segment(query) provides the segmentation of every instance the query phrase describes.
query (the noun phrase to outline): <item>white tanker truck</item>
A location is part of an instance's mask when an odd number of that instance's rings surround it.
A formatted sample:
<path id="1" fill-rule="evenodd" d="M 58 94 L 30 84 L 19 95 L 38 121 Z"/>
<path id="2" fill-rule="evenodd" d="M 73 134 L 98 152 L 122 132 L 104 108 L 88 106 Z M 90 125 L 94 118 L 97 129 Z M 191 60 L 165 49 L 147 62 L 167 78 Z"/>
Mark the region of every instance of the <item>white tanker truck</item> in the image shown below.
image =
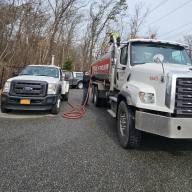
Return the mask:
<path id="1" fill-rule="evenodd" d="M 118 136 L 121 146 L 125 148 L 136 148 L 141 144 L 142 132 L 146 132 L 170 138 L 181 139 L 192 139 L 192 63 L 190 58 L 187 53 L 185 45 L 173 42 L 163 41 L 151 39 L 132 39 L 118 47 L 114 44 L 107 53 L 91 65 L 92 79 L 92 100 L 95 106 L 100 106 L 104 101 L 110 103 L 110 108 L 108 111 L 113 117 L 117 119 L 117 126 Z"/>

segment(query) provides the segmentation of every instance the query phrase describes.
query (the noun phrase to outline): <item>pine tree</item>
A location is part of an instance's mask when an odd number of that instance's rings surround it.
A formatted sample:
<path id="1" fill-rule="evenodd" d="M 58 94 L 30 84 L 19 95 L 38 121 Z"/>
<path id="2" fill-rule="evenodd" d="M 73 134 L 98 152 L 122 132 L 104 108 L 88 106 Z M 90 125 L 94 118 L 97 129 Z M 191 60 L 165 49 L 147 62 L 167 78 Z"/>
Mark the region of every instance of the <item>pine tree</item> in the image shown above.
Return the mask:
<path id="1" fill-rule="evenodd" d="M 72 71 L 73 69 L 73 60 L 71 58 L 67 58 L 67 59 L 64 63 L 62 67 L 63 70 Z"/>

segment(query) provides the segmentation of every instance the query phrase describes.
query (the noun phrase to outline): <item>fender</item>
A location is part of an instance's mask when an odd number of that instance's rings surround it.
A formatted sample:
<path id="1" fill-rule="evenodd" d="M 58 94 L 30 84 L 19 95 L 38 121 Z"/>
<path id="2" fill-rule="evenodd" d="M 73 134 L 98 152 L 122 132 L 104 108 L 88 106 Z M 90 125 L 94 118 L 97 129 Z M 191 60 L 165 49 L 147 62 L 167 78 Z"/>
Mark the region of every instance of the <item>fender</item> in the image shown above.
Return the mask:
<path id="1" fill-rule="evenodd" d="M 133 106 L 133 103 L 130 93 L 127 92 L 122 90 L 122 91 L 119 92 L 118 97 L 117 103 L 118 101 L 118 103 L 122 100 L 126 100 L 127 104 L 131 106 Z"/>
<path id="2" fill-rule="evenodd" d="M 91 85 L 95 85 L 99 88 L 97 89 L 101 91 L 106 91 L 105 86 L 103 82 L 99 82 L 95 81 L 91 83 L 93 84 Z"/>
<path id="3" fill-rule="evenodd" d="M 142 108 L 143 105 L 140 100 L 139 96 L 139 92 L 145 92 L 154 93 L 156 95 L 155 91 L 153 87 L 144 83 L 133 81 L 124 85 L 122 89 L 119 93 L 118 99 L 119 97 L 120 101 L 123 97 L 125 99 L 128 105 L 140 108 Z M 145 108 L 149 108 L 149 110 L 152 106 L 150 103 L 150 105 L 145 104 Z"/>

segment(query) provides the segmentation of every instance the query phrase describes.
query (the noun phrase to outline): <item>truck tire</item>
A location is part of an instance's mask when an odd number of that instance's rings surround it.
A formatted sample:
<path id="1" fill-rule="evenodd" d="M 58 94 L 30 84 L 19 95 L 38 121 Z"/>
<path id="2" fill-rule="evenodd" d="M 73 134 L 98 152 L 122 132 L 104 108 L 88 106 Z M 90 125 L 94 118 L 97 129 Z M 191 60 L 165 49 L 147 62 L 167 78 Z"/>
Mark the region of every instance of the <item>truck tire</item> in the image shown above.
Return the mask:
<path id="1" fill-rule="evenodd" d="M 54 104 L 51 110 L 51 113 L 54 114 L 58 114 L 60 110 L 61 101 L 61 97 L 59 95 L 55 104 Z"/>
<path id="2" fill-rule="evenodd" d="M 79 82 L 77 85 L 78 90 L 79 89 L 82 89 L 83 87 L 83 82 Z"/>
<path id="3" fill-rule="evenodd" d="M 93 98 L 93 102 L 96 107 L 99 107 L 101 103 L 99 96 L 99 92 L 97 86 L 94 87 Z"/>
<path id="4" fill-rule="evenodd" d="M 68 101 L 69 93 L 70 92 L 67 93 L 62 95 L 62 101 Z"/>
<path id="5" fill-rule="evenodd" d="M 125 101 L 121 101 L 118 107 L 118 112 L 117 127 L 117 131 L 119 140 L 122 147 L 127 149 L 128 148 L 136 148 L 140 146 L 141 140 L 141 133 L 139 130 L 135 129 L 135 124 L 134 115 L 135 117 L 133 110 L 128 107 Z"/>
<path id="6" fill-rule="evenodd" d="M 91 100 L 94 105 L 94 96 L 95 86 L 92 86 L 91 96 Z"/>

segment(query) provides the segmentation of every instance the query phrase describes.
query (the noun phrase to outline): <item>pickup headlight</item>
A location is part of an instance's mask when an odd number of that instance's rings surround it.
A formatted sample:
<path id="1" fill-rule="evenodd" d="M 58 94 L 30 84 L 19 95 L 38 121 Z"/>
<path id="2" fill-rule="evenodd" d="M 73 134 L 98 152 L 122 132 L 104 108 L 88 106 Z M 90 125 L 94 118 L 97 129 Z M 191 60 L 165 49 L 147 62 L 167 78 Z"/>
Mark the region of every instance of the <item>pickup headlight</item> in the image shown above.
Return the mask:
<path id="1" fill-rule="evenodd" d="M 6 81 L 5 85 L 4 86 L 3 91 L 4 93 L 8 93 L 10 91 L 11 83 L 10 81 Z"/>
<path id="2" fill-rule="evenodd" d="M 57 85 L 55 84 L 48 84 L 48 94 L 56 94 L 57 89 Z"/>
<path id="3" fill-rule="evenodd" d="M 139 97 L 142 103 L 148 104 L 152 104 L 155 103 L 155 97 L 154 93 L 151 93 L 139 92 Z"/>

